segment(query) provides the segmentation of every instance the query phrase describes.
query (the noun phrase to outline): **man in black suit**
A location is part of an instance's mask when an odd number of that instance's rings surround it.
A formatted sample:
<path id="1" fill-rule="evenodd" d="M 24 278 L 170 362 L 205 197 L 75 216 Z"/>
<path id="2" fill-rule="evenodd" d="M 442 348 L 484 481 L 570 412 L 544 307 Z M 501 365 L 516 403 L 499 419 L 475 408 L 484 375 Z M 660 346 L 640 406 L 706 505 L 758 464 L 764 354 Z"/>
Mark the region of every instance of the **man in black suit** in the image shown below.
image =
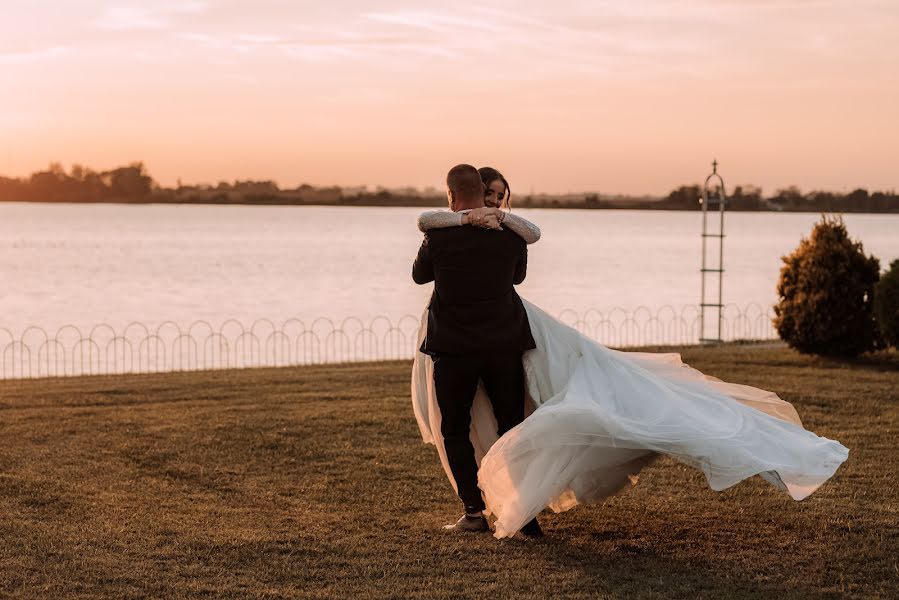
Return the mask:
<path id="1" fill-rule="evenodd" d="M 413 267 L 413 279 L 417 284 L 436 283 L 428 309 L 427 333 L 420 350 L 433 357 L 435 390 L 442 418 L 441 429 L 447 456 L 466 513 L 451 529 L 470 531 L 488 531 L 489 527 L 482 513 L 485 507 L 477 482 L 477 466 L 470 438 L 470 414 L 479 379 L 483 382 L 493 407 L 500 436 L 524 419 L 525 384 L 522 360 L 522 353 L 535 347 L 525 309 L 513 286 L 524 281 L 527 264 L 527 245 L 518 235 L 508 230 L 491 230 L 472 227 L 452 227 L 427 231 Z M 455 213 L 484 206 L 484 186 L 475 167 L 463 164 L 452 168 L 447 175 L 447 193 L 450 207 Z M 522 529 L 524 534 L 541 535 L 535 518 Z"/>

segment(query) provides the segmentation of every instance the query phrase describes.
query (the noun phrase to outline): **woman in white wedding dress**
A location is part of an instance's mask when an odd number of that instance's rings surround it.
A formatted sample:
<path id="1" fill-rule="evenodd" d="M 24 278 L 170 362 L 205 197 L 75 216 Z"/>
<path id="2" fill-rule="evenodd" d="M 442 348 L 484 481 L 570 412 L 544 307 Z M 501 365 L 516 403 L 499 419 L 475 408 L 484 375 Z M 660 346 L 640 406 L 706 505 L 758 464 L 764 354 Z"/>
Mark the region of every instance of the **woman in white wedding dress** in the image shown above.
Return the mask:
<path id="1" fill-rule="evenodd" d="M 702 471 L 711 489 L 722 490 L 756 474 L 800 501 L 824 483 L 848 457 L 848 448 L 804 429 L 794 408 L 774 393 L 709 377 L 683 363 L 677 353 L 616 352 L 585 336 L 523 299 L 536 347 L 523 356 L 528 389 L 524 421 L 497 440 L 496 422 L 483 386 L 479 386 L 472 410 L 471 439 L 479 467 L 478 480 L 487 508 L 495 517 L 495 537 L 510 537 L 547 506 L 558 513 L 579 504 L 599 501 L 635 483 L 641 469 L 662 453 Z M 424 441 L 435 445 L 449 480 L 456 487 L 443 447 L 440 431 L 440 415 L 433 384 L 433 362 L 429 356 L 416 351 L 412 374 L 412 405 Z M 540 229 L 516 215 L 485 208 L 466 215 L 441 211 L 425 212 L 419 218 L 419 229 L 477 224 L 496 227 L 499 220 L 531 244 L 540 238 Z M 428 322 L 425 309 L 418 341 L 420 346 Z"/>

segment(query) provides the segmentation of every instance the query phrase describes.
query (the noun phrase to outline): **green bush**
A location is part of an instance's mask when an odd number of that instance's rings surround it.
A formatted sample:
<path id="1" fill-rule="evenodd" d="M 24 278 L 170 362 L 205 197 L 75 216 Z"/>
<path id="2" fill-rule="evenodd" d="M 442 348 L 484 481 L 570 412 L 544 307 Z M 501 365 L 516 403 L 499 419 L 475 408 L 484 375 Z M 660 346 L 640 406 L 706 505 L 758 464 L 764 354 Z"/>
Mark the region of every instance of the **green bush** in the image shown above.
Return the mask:
<path id="1" fill-rule="evenodd" d="M 895 348 L 899 349 L 899 259 L 892 261 L 889 271 L 883 276 L 875 287 L 874 298 L 874 313 L 885 342 Z"/>
<path id="2" fill-rule="evenodd" d="M 862 244 L 850 239 L 841 217 L 824 215 L 814 227 L 810 239 L 803 238 L 795 251 L 782 259 L 784 263 L 777 288 L 780 300 L 776 306 L 774 324 L 780 337 L 791 347 L 803 353 L 833 356 L 853 356 L 879 348 L 882 344 L 873 312 L 874 287 L 879 278 L 879 263 L 878 258 L 865 256 Z"/>

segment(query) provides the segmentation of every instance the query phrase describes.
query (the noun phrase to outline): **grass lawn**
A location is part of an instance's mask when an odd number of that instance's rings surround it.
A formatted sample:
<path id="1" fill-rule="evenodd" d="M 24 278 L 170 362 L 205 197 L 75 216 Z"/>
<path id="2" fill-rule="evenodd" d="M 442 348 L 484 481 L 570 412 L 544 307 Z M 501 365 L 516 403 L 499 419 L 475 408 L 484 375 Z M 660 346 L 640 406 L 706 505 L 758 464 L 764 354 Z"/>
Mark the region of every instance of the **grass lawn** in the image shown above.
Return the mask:
<path id="1" fill-rule="evenodd" d="M 683 348 L 684 360 L 703 371 L 727 380 L 775 390 L 797 408 L 807 428 L 847 445 L 851 456 L 831 480 L 808 499 L 797 503 L 757 477 L 719 493 L 710 491 L 700 473 L 665 458 L 644 471 L 637 487 L 604 503 L 539 517 L 548 537 L 538 540 L 444 533 L 440 527 L 458 517 L 460 507 L 440 467 L 434 447 L 422 445 L 410 406 L 408 362 L 313 367 L 12 381 L 0 381 L 0 598 L 291 598 L 732 598 L 899 597 L 899 353 L 891 352 L 848 363 L 804 357 L 780 347 Z"/>

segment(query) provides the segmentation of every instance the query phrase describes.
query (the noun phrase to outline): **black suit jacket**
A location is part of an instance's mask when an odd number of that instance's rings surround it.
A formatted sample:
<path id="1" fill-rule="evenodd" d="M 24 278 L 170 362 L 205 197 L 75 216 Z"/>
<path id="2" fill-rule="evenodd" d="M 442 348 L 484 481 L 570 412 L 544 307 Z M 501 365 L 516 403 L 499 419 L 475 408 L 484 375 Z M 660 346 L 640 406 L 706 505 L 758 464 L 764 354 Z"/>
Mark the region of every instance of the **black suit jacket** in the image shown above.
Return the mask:
<path id="1" fill-rule="evenodd" d="M 411 272 L 417 284 L 436 283 L 429 306 L 427 334 L 420 350 L 426 353 L 468 354 L 475 352 L 522 352 L 536 347 L 524 307 L 513 286 L 525 280 L 527 265 L 527 246 L 518 235 L 507 229 L 499 231 L 468 227 L 451 227 L 427 231 Z"/>

